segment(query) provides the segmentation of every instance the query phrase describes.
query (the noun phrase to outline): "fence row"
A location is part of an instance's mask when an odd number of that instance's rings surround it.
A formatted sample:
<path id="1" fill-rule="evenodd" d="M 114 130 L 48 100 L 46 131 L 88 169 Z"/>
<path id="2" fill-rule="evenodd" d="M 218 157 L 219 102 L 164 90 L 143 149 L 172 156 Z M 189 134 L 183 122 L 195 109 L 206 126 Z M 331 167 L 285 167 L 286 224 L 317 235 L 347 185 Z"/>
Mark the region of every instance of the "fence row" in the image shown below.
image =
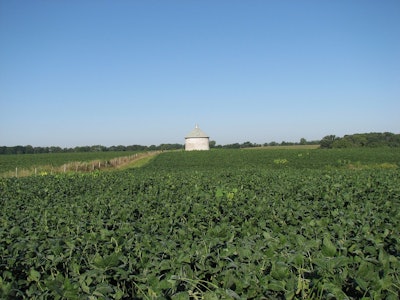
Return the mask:
<path id="1" fill-rule="evenodd" d="M 136 160 L 156 154 L 158 151 L 156 152 L 149 152 L 136 154 L 128 156 L 120 157 L 115 158 L 107 160 L 95 160 L 87 162 L 71 162 L 58 166 L 48 165 L 40 166 L 28 169 L 26 168 L 20 168 L 16 167 L 14 171 L 10 171 L 2 175 L 8 177 L 21 177 L 35 175 L 43 175 L 60 173 L 73 172 L 90 172 L 98 170 L 104 170 L 108 169 L 117 168 L 128 164 Z"/>

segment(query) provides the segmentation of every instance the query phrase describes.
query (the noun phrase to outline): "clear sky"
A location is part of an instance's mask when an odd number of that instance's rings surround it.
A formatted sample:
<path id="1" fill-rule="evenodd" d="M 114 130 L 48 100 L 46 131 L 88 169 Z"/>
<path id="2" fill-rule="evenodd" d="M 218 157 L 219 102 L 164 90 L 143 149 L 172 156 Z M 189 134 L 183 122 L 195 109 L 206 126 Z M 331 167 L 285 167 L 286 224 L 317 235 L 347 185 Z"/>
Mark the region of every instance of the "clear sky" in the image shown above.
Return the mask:
<path id="1" fill-rule="evenodd" d="M 400 132 L 400 0 L 303 0 L 241 0 L 180 0 L 104 1 L 100 0 L 20 1 L 0 0 L 0 145 L 11 146 L 20 145 L 73 147 L 83 145 L 146 145 L 166 143 L 184 143 L 184 136 L 197 125 L 219 144 L 240 143 L 248 141 L 256 143 L 308 140 L 318 140 L 329 134 L 340 135 L 369 132 Z"/>

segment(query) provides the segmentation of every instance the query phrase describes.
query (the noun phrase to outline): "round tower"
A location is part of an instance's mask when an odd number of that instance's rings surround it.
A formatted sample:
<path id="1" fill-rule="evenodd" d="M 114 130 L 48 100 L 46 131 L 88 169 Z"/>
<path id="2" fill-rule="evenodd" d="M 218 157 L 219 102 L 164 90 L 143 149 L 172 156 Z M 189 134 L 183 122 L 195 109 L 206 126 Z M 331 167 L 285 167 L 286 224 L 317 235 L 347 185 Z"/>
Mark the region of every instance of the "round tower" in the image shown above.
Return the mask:
<path id="1" fill-rule="evenodd" d="M 209 144 L 209 136 L 207 135 L 196 125 L 194 129 L 185 137 L 185 151 L 202 150 L 208 150 L 210 149 Z"/>

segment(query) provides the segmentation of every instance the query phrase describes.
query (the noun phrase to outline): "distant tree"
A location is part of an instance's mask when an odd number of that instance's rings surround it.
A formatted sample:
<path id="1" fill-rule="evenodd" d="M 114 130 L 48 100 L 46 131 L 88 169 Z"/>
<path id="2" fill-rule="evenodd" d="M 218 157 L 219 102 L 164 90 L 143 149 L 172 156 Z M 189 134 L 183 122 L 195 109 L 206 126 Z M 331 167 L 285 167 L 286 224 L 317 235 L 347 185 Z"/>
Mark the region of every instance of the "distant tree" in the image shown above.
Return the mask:
<path id="1" fill-rule="evenodd" d="M 47 153 L 47 152 L 46 148 L 42 147 L 35 147 L 34 149 L 34 153 L 36 154 Z"/>
<path id="2" fill-rule="evenodd" d="M 168 145 L 166 144 L 160 144 L 158 148 L 162 151 L 167 150 L 168 150 Z"/>
<path id="3" fill-rule="evenodd" d="M 321 148 L 338 148 L 361 147 L 400 147 L 400 134 L 395 134 L 387 132 L 383 133 L 372 133 L 366 133 L 347 135 L 341 138 L 332 135 L 324 137 L 320 142 Z"/>
<path id="4" fill-rule="evenodd" d="M 126 147 L 123 145 L 117 145 L 119 146 L 115 146 L 115 150 L 113 151 L 126 151 Z"/>
<path id="5" fill-rule="evenodd" d="M 156 148 L 156 149 L 164 151 L 165 150 L 175 150 L 182 149 L 184 145 L 176 143 L 174 144 L 161 144 L 157 147 Z"/>
<path id="6" fill-rule="evenodd" d="M 105 151 L 106 147 L 105 147 L 101 145 L 94 145 L 90 147 L 90 152 L 100 152 Z"/>
<path id="7" fill-rule="evenodd" d="M 353 147 L 354 144 L 348 139 L 343 138 L 339 138 L 334 140 L 331 146 L 331 148 L 349 148 Z"/>
<path id="8" fill-rule="evenodd" d="M 88 146 L 78 146 L 74 148 L 74 151 L 77 152 L 90 152 L 90 147 Z"/>
<path id="9" fill-rule="evenodd" d="M 26 146 L 25 147 L 25 153 L 28 154 L 32 154 L 34 153 L 34 149 L 33 146 L 29 145 L 28 145 Z"/>
<path id="10" fill-rule="evenodd" d="M 387 141 L 386 143 L 385 136 L 381 133 L 371 133 L 367 134 L 364 134 L 364 135 L 367 140 L 367 145 L 370 147 L 374 147 L 387 146 Z"/>
<path id="11" fill-rule="evenodd" d="M 368 143 L 368 141 L 366 135 L 362 134 L 356 134 L 352 135 L 346 135 L 342 138 L 351 142 L 351 143 L 353 147 L 363 147 L 367 145 Z"/>
<path id="12" fill-rule="evenodd" d="M 237 149 L 240 148 L 240 144 L 239 143 L 236 143 L 232 144 L 224 145 L 223 148 L 233 149 Z"/>
<path id="13" fill-rule="evenodd" d="M 24 154 L 25 152 L 25 147 L 20 145 L 16 146 L 14 148 L 14 153 L 17 154 Z"/>
<path id="14" fill-rule="evenodd" d="M 126 149 L 128 151 L 144 151 L 148 149 L 148 147 L 147 146 L 137 145 L 129 145 L 131 146 L 127 146 Z"/>
<path id="15" fill-rule="evenodd" d="M 53 153 L 60 153 L 62 152 L 62 148 L 57 146 L 51 146 L 50 148 L 50 152 Z"/>
<path id="16" fill-rule="evenodd" d="M 211 148 L 215 148 L 216 146 L 216 141 L 212 140 L 209 142 L 209 147 Z"/>
<path id="17" fill-rule="evenodd" d="M 306 139 L 305 138 L 301 138 L 300 141 L 300 143 L 298 144 L 302 145 L 306 145 L 307 143 Z"/>
<path id="18" fill-rule="evenodd" d="M 243 145 L 242 143 L 240 147 L 243 148 L 255 147 L 254 146 L 250 141 L 246 141 L 248 142 L 244 142 Z"/>
<path id="19" fill-rule="evenodd" d="M 332 148 L 332 145 L 335 140 L 336 140 L 336 136 L 334 135 L 327 135 L 329 136 L 325 136 L 320 142 L 321 149 L 322 148 Z"/>
<path id="20" fill-rule="evenodd" d="M 283 146 L 288 146 L 295 145 L 293 144 L 295 143 L 291 142 L 282 141 L 281 144 Z"/>
<path id="21" fill-rule="evenodd" d="M 388 146 L 393 147 L 400 147 L 400 134 L 394 134 L 389 132 L 385 132 L 384 135 L 384 137 L 386 141 Z"/>

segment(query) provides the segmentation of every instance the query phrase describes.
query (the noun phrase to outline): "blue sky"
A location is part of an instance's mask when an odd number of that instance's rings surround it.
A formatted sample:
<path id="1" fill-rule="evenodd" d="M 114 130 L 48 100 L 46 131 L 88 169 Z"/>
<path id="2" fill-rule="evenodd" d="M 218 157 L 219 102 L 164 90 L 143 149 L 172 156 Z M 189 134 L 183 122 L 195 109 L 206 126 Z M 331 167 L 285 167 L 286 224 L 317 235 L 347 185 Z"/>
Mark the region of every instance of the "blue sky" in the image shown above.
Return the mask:
<path id="1" fill-rule="evenodd" d="M 400 0 L 274 1 L 270 0 L 188 1 L 100 1 L 14 1 L 0 0 L 0 145 L 20 145 L 72 147 L 82 145 L 114 145 L 184 143 L 184 136 L 198 124 L 218 145 L 249 141 L 257 143 L 308 140 L 318 140 L 329 134 L 339 135 L 367 132 L 400 132 Z"/>

